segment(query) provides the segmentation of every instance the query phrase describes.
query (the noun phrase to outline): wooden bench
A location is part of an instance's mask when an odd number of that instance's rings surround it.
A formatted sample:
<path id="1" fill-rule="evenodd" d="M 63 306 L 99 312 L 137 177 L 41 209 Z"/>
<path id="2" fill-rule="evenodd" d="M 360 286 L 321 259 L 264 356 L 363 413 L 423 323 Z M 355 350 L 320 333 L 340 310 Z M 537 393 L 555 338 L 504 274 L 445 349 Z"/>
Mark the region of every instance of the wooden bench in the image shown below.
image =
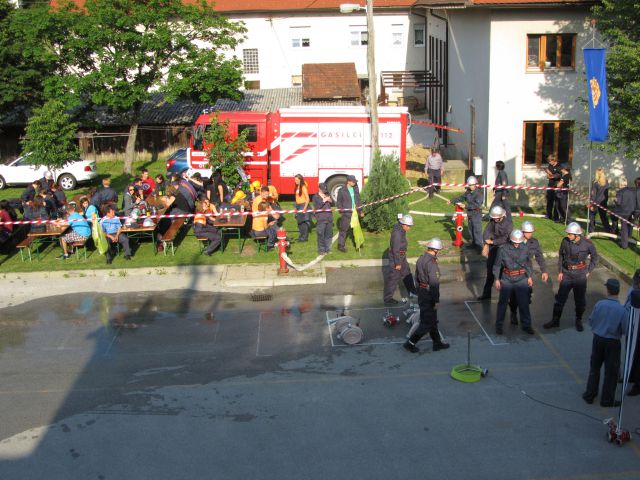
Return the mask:
<path id="1" fill-rule="evenodd" d="M 26 250 L 28 254 L 28 259 L 31 263 L 32 259 L 31 247 L 35 239 L 34 237 L 25 237 L 21 242 L 16 245 L 20 252 L 22 262 L 26 261 L 25 260 L 24 251 Z"/>
<path id="2" fill-rule="evenodd" d="M 164 249 L 164 255 L 167 256 L 167 250 L 170 246 L 171 250 L 171 254 L 175 256 L 174 245 L 174 241 L 180 229 L 184 224 L 187 218 L 177 218 L 172 221 L 170 226 L 167 230 L 162 236 L 162 241 Z"/>
<path id="3" fill-rule="evenodd" d="M 74 250 L 76 257 L 77 260 L 81 259 L 80 258 L 80 249 L 82 249 L 84 254 L 84 259 L 87 260 L 87 255 L 86 244 L 88 240 L 88 238 L 86 239 L 87 240 L 74 242 L 69 244 Z"/>
<path id="4" fill-rule="evenodd" d="M 268 237 L 266 236 L 252 236 L 253 239 L 257 245 L 257 252 L 259 253 L 262 251 L 267 252 L 268 250 Z"/>

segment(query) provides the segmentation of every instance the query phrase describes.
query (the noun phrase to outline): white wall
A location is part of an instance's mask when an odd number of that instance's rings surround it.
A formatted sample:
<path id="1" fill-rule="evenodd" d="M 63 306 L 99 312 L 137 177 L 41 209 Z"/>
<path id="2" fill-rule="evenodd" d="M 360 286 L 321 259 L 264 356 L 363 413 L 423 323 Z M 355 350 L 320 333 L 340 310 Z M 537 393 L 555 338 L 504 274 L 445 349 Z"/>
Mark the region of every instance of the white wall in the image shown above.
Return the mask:
<path id="1" fill-rule="evenodd" d="M 266 17 L 251 15 L 240 15 L 229 17 L 233 20 L 242 20 L 247 28 L 247 39 L 235 50 L 235 55 L 242 60 L 242 49 L 255 48 L 259 50 L 260 74 L 246 75 L 247 80 L 260 80 L 260 88 L 282 88 L 291 86 L 291 76 L 301 75 L 302 63 L 332 63 L 351 62 L 355 63 L 358 75 L 365 78 L 367 74 L 366 46 L 351 47 L 350 42 L 350 26 L 355 25 L 367 26 L 364 12 L 355 14 L 344 15 L 337 12 L 335 15 L 317 14 L 311 17 L 296 15 Z M 377 77 L 382 70 L 424 70 L 424 48 L 413 47 L 413 29 L 410 22 L 420 23 L 425 21 L 416 15 L 410 17 L 408 13 L 388 14 L 376 13 L 374 21 Z M 292 48 L 290 36 L 291 27 L 310 26 L 311 47 L 306 48 Z M 398 47 L 392 46 L 392 32 L 397 29 L 403 32 L 403 44 Z"/>
<path id="2" fill-rule="evenodd" d="M 587 191 L 589 183 L 589 155 L 588 142 L 581 131 L 581 127 L 588 127 L 588 113 L 579 98 L 587 99 L 582 48 L 591 37 L 587 18 L 588 10 L 555 8 L 542 10 L 493 11 L 491 19 L 491 34 L 489 112 L 487 133 L 488 141 L 488 163 L 493 166 L 497 160 L 504 160 L 510 180 L 520 184 L 546 185 L 546 178 L 541 170 L 531 166 L 523 166 L 523 122 L 530 120 L 574 120 L 576 126 L 573 137 L 573 186 Z M 526 72 L 525 60 L 527 33 L 577 33 L 575 71 Z M 614 156 L 593 154 L 593 168 L 604 165 L 612 179 L 624 170 L 622 161 Z M 495 179 L 495 172 L 492 167 L 489 171 L 489 179 Z M 529 196 L 522 194 L 520 200 L 526 200 Z"/>

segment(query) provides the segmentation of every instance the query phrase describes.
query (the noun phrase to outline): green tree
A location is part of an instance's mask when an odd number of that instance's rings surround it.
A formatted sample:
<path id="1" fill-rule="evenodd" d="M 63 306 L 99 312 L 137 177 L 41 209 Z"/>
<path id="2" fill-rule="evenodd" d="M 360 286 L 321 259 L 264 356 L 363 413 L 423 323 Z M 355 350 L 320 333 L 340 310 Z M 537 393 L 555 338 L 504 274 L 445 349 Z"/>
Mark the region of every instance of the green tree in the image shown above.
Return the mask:
<path id="1" fill-rule="evenodd" d="M 54 45 L 64 67 L 52 83 L 57 94 L 71 100 L 70 105 L 94 105 L 106 107 L 109 112 L 117 115 L 130 127 L 124 166 L 125 173 L 131 173 L 142 106 L 156 89 L 163 92 L 167 100 L 186 99 L 212 104 L 221 96 L 238 100 L 242 97 L 238 89 L 242 82 L 241 61 L 224 55 L 239 43 L 245 30 L 242 24 L 232 22 L 216 13 L 206 0 L 187 2 L 180 0 L 85 0 L 81 8 L 73 1 L 58 2 L 59 6 L 50 10 L 53 34 L 48 40 Z"/>
<path id="2" fill-rule="evenodd" d="M 42 41 L 43 33 L 51 25 L 42 17 L 43 9 L 16 9 L 5 0 L 0 0 L 0 66 L 0 118 L 5 118 L 10 114 L 22 116 L 25 120 L 29 110 L 35 106 L 42 105 L 45 100 L 45 81 L 52 76 L 57 67 L 57 55 Z"/>
<path id="3" fill-rule="evenodd" d="M 406 191 L 408 187 L 407 181 L 401 173 L 398 160 L 394 155 L 382 155 L 378 153 L 374 158 L 367 184 L 363 189 L 362 196 L 363 203 L 370 203 L 390 197 Z M 406 213 L 408 209 L 407 195 L 389 202 L 376 205 L 366 208 L 362 223 L 367 230 L 377 232 L 387 230 L 393 227 L 397 220 L 398 213 Z"/>
<path id="4" fill-rule="evenodd" d="M 610 121 L 609 138 L 612 145 L 625 151 L 631 156 L 636 158 L 640 157 L 640 21 L 640 4 L 635 0 L 603 0 L 592 8 L 597 28 L 609 45 L 607 53 L 607 81 L 610 109 Z"/>
<path id="5" fill-rule="evenodd" d="M 229 121 L 220 122 L 215 114 L 213 115 L 210 126 L 204 134 L 205 149 L 209 160 L 209 164 L 213 170 L 219 169 L 228 185 L 232 188 L 239 183 L 241 179 L 238 169 L 243 167 L 244 163 L 244 153 L 250 151 L 246 140 L 249 130 L 244 130 L 238 134 L 237 138 L 231 138 L 229 131 Z"/>
<path id="6" fill-rule="evenodd" d="M 39 166 L 43 165 L 51 169 L 60 168 L 69 161 L 79 157 L 79 152 L 76 141 L 77 124 L 72 122 L 62 102 L 55 100 L 50 100 L 40 108 L 36 108 L 27 123 L 25 139 L 21 141 L 24 152 L 31 152 L 29 159 L 31 164 Z"/>

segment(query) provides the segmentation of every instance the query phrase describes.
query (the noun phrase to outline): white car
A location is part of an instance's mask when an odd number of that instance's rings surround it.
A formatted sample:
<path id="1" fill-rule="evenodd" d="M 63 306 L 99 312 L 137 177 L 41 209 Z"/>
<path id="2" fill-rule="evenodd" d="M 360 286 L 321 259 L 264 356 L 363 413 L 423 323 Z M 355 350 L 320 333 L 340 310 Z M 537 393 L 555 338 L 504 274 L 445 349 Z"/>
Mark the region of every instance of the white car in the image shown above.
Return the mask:
<path id="1" fill-rule="evenodd" d="M 49 169 L 44 166 L 34 166 L 29 161 L 29 153 L 6 164 L 0 166 L 0 190 L 12 185 L 26 185 L 42 178 Z M 51 170 L 54 179 L 63 190 L 71 190 L 75 188 L 78 183 L 90 181 L 98 177 L 98 174 L 95 161 L 78 159 L 70 161 L 61 168 Z"/>

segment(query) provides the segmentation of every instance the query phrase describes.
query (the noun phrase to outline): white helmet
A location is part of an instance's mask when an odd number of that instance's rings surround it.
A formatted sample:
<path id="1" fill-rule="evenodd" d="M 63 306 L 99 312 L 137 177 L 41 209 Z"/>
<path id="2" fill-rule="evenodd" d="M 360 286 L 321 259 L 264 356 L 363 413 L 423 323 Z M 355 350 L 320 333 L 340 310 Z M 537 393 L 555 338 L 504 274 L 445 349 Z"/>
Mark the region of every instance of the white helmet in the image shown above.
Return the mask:
<path id="1" fill-rule="evenodd" d="M 414 225 L 414 221 L 411 215 L 409 214 L 399 214 L 398 217 L 399 223 L 405 225 L 409 226 L 413 226 Z"/>
<path id="2" fill-rule="evenodd" d="M 511 242 L 515 244 L 519 244 L 524 242 L 524 236 L 522 231 L 520 230 L 514 229 L 510 234 L 510 238 Z"/>
<path id="3" fill-rule="evenodd" d="M 526 221 L 522 223 L 521 227 L 521 231 L 524 233 L 531 233 L 535 231 L 534 225 L 530 221 Z"/>
<path id="4" fill-rule="evenodd" d="M 489 215 L 491 219 L 498 219 L 503 217 L 507 215 L 505 209 L 498 205 L 491 208 Z"/>
<path id="5" fill-rule="evenodd" d="M 133 220 L 137 220 L 141 215 L 140 214 L 140 210 L 137 208 L 133 208 L 135 209 L 132 209 L 130 216 Z"/>
<path id="6" fill-rule="evenodd" d="M 476 185 L 479 183 L 476 177 L 474 176 L 469 176 L 467 179 L 466 183 L 469 185 Z"/>
<path id="7" fill-rule="evenodd" d="M 583 230 L 580 225 L 576 222 L 572 222 L 567 225 L 565 232 L 568 234 L 582 235 L 583 234 Z"/>
<path id="8" fill-rule="evenodd" d="M 52 180 L 53 178 L 53 173 L 50 171 L 45 171 L 44 174 L 44 178 L 48 180 Z"/>
<path id="9" fill-rule="evenodd" d="M 438 238 L 437 237 L 432 239 L 427 243 L 427 248 L 429 249 L 438 250 L 442 250 L 443 246 L 442 241 Z"/>
<path id="10" fill-rule="evenodd" d="M 155 226 L 155 224 L 152 218 L 148 217 L 144 219 L 143 226 L 144 227 L 151 227 Z"/>

